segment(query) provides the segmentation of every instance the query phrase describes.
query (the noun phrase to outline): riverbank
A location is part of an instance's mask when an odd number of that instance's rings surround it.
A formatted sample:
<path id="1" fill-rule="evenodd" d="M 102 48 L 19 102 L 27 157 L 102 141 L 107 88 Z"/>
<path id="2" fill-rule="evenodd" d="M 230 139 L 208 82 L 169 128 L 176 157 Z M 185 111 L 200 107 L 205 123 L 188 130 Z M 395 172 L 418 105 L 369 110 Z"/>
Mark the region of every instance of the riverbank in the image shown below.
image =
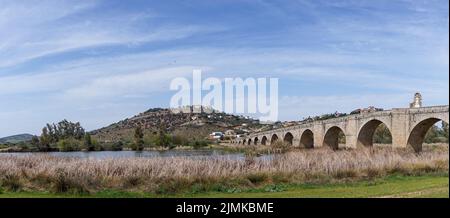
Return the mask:
<path id="1" fill-rule="evenodd" d="M 228 146 L 224 143 L 225 144 L 208 144 L 205 146 L 196 147 L 190 146 L 148 146 L 143 148 L 143 151 L 157 151 L 180 150 L 198 150 L 213 149 L 227 151 L 239 151 L 246 150 L 246 146 L 239 146 L 240 148 L 238 149 L 234 146 Z M 43 153 L 43 151 L 40 151 L 36 148 L 23 147 L 16 145 L 12 146 L 0 145 L 0 153 L 13 153 L 26 152 Z M 51 147 L 53 148 L 49 148 L 47 152 L 73 152 L 88 151 L 84 149 L 67 151 L 59 151 L 59 149 L 55 147 Z M 133 149 L 126 147 L 119 150 L 115 149 L 109 149 L 111 150 L 106 149 L 98 150 L 96 151 L 132 151 Z"/>
<path id="2" fill-rule="evenodd" d="M 99 192 L 90 194 L 86 193 L 71 194 L 65 193 L 39 192 L 19 191 L 20 192 L 0 191 L 0 198 L 99 198 L 156 198 L 160 197 L 215 198 L 318 198 L 322 197 L 329 198 L 410 198 L 449 198 L 449 179 L 448 175 L 442 175 L 430 174 L 419 176 L 411 176 L 393 175 L 368 181 L 367 180 L 337 184 L 322 184 L 318 185 L 312 184 L 286 184 L 270 185 L 259 188 L 253 188 L 232 192 L 198 192 L 184 193 L 168 195 L 160 195 L 151 193 L 139 192 L 127 192 L 111 190 L 106 190 Z"/>
<path id="3" fill-rule="evenodd" d="M 146 147 L 142 150 L 144 151 L 157 151 L 178 150 L 189 150 L 210 149 L 219 149 L 224 148 L 223 146 L 215 145 L 209 145 L 201 147 L 183 146 L 179 146 L 167 147 L 159 146 Z M 12 153 L 27 152 L 40 153 L 44 153 L 43 151 L 39 151 L 37 148 L 33 148 L 17 146 L 9 146 L 11 147 L 0 148 L 0 153 Z M 65 151 L 60 151 L 57 147 L 53 147 L 44 152 L 86 152 L 89 150 L 84 149 Z M 96 151 L 133 151 L 133 149 L 125 147 L 126 148 L 116 149 L 107 149 L 93 150 Z"/>
<path id="4" fill-rule="evenodd" d="M 206 146 L 199 147 L 185 146 L 180 146 L 166 147 L 160 146 L 146 147 L 141 151 L 153 151 L 157 152 L 178 151 L 203 151 L 207 150 L 212 151 L 217 151 L 221 153 L 237 154 L 238 153 L 247 155 L 256 156 L 267 154 L 281 153 L 289 151 L 301 150 L 304 148 L 289 146 L 291 147 L 283 146 L 285 147 L 267 146 L 255 146 L 231 145 L 225 143 L 221 144 L 210 144 Z M 51 152 L 71 153 L 82 152 L 114 152 L 131 151 L 135 151 L 129 148 L 125 148 L 118 150 L 100 150 L 94 151 L 80 150 L 64 151 L 60 151 L 56 148 L 49 149 L 48 151 L 44 152 L 34 149 L 23 148 L 18 146 L 14 146 L 0 149 L 0 154 L 15 153 L 22 153 L 45 154 Z"/>

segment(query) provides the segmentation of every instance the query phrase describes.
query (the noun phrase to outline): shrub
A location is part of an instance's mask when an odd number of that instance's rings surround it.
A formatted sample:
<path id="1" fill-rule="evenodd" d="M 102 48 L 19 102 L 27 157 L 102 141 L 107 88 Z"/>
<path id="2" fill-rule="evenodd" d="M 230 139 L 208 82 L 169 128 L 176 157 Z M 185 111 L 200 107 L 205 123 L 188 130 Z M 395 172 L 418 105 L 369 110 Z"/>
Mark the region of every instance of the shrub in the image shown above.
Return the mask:
<path id="1" fill-rule="evenodd" d="M 19 175 L 13 174 L 8 173 L 1 177 L 0 183 L 2 187 L 4 187 L 11 191 L 17 191 L 21 189 L 23 185 L 21 179 Z"/>
<path id="2" fill-rule="evenodd" d="M 178 145 L 185 146 L 189 145 L 189 139 L 187 137 L 180 135 L 175 135 L 172 137 L 172 141 L 174 145 Z"/>
<path id="3" fill-rule="evenodd" d="M 64 139 L 60 140 L 57 142 L 57 146 L 60 151 L 75 151 L 80 150 L 81 145 L 82 147 L 82 142 L 79 140 L 72 138 L 67 138 L 69 139 Z"/>
<path id="4" fill-rule="evenodd" d="M 267 177 L 268 178 L 267 174 L 263 173 L 253 173 L 255 174 L 251 174 L 247 175 L 247 179 L 252 183 L 256 185 L 261 183 L 265 181 L 266 181 Z"/>
<path id="5" fill-rule="evenodd" d="M 144 143 L 143 136 L 144 138 L 144 134 L 140 126 L 138 126 L 135 128 L 134 135 L 134 150 L 141 151 L 143 150 Z"/>
<path id="6" fill-rule="evenodd" d="M 285 185 L 277 184 L 273 184 L 266 186 L 264 189 L 265 192 L 281 192 L 286 190 L 286 186 Z"/>
<path id="7" fill-rule="evenodd" d="M 123 146 L 124 146 L 122 142 L 121 141 L 113 143 L 111 149 L 109 150 L 115 151 L 119 151 L 123 150 Z"/>
<path id="8" fill-rule="evenodd" d="M 102 150 L 115 151 L 119 151 L 123 150 L 124 145 L 123 144 L 121 141 L 117 141 L 119 142 L 114 142 L 104 143 L 100 146 L 101 148 L 95 150 Z"/>
<path id="9" fill-rule="evenodd" d="M 59 193 L 73 192 L 74 193 L 88 193 L 89 191 L 85 186 L 85 182 L 83 179 L 77 178 L 61 169 L 57 169 L 53 178 L 52 179 L 53 186 L 54 190 L 54 192 Z"/>
<path id="10" fill-rule="evenodd" d="M 85 150 L 90 151 L 91 151 L 95 150 L 95 146 L 92 139 L 90 134 L 88 133 L 86 133 L 84 137 L 84 142 L 83 146 Z"/>
<path id="11" fill-rule="evenodd" d="M 54 191 L 58 193 L 63 193 L 68 191 L 71 186 L 70 183 L 70 181 L 67 175 L 62 170 L 58 170 L 57 169 L 56 174 L 52 181 L 54 185 Z"/>
<path id="12" fill-rule="evenodd" d="M 158 135 L 158 136 L 155 140 L 155 145 L 163 147 L 171 147 L 169 146 L 173 145 L 172 138 L 173 137 L 168 134 L 164 134 L 162 135 Z"/>
<path id="13" fill-rule="evenodd" d="M 209 145 L 208 141 L 204 140 L 194 140 L 190 142 L 189 141 L 188 146 L 190 146 L 196 149 L 204 147 L 207 147 Z"/>
<path id="14" fill-rule="evenodd" d="M 141 183 L 141 178 L 138 176 L 131 176 L 126 178 L 125 179 L 123 185 L 124 187 L 129 188 L 137 186 Z"/>
<path id="15" fill-rule="evenodd" d="M 343 169 L 341 170 L 337 170 L 334 175 L 337 179 L 354 178 L 358 176 L 358 174 L 357 170 L 353 169 Z"/>
<path id="16" fill-rule="evenodd" d="M 157 135 L 153 134 L 147 134 L 145 135 L 144 136 L 144 144 L 148 146 L 153 146 L 157 145 L 155 143 L 157 139 L 156 140 Z"/>
<path id="17" fill-rule="evenodd" d="M 369 168 L 367 171 L 367 176 L 370 178 L 374 178 L 381 175 L 383 173 L 380 170 L 372 168 Z"/>

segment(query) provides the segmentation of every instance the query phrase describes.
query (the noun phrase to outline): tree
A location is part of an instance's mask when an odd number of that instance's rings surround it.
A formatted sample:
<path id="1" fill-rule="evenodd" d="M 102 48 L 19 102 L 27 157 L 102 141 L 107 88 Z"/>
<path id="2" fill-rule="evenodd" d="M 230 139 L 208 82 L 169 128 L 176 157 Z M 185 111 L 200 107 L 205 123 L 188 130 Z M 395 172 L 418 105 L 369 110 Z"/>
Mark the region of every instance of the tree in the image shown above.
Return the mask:
<path id="1" fill-rule="evenodd" d="M 54 129 L 55 129 L 55 134 L 58 140 L 61 139 L 74 138 L 79 140 L 83 138 L 85 134 L 85 131 L 81 126 L 79 122 L 74 123 L 66 120 L 64 119 L 58 123 Z"/>
<path id="2" fill-rule="evenodd" d="M 380 124 L 376 129 L 374 133 L 373 140 L 374 143 L 383 144 L 391 144 L 392 142 L 392 136 L 389 130 L 385 124 Z"/>
<path id="3" fill-rule="evenodd" d="M 140 126 L 138 126 L 135 128 L 134 137 L 135 149 L 139 151 L 142 151 L 143 149 L 144 142 L 143 137 L 144 135 L 142 130 Z"/>
<path id="4" fill-rule="evenodd" d="M 86 133 L 84 137 L 84 146 L 87 151 L 91 151 L 95 150 L 95 147 L 92 141 L 91 135 L 88 133 Z"/>
<path id="5" fill-rule="evenodd" d="M 170 146 L 172 139 L 166 132 L 166 128 L 165 124 L 161 123 L 159 127 L 158 139 L 157 140 L 156 144 L 159 146 L 167 147 Z"/>
<path id="6" fill-rule="evenodd" d="M 83 139 L 83 138 L 85 134 L 85 130 L 81 126 L 79 122 L 74 123 L 66 120 L 67 119 L 65 119 L 55 124 L 46 124 L 46 130 L 49 137 L 49 143 L 55 143 L 62 139 L 64 139 L 73 138 L 79 140 Z"/>
<path id="7" fill-rule="evenodd" d="M 443 121 L 440 128 L 437 124 L 432 126 L 427 132 L 425 136 L 424 142 L 427 143 L 448 143 L 448 124 L 444 122 Z"/>
<path id="8" fill-rule="evenodd" d="M 62 139 L 58 141 L 57 146 L 59 150 L 64 152 L 71 151 L 75 151 L 79 149 L 80 147 L 82 142 L 76 139 L 72 138 L 68 138 L 66 139 Z"/>
<path id="9" fill-rule="evenodd" d="M 42 129 L 42 133 L 40 137 L 39 150 L 42 151 L 48 151 L 52 145 L 58 145 L 56 146 L 63 149 L 59 150 L 78 150 L 81 146 L 85 145 L 82 140 L 83 140 L 86 134 L 84 129 L 81 126 L 79 122 L 73 123 L 65 119 L 55 124 L 51 124 L 47 123 L 45 127 Z M 91 149 L 93 143 L 91 142 L 87 144 L 91 147 L 88 148 Z M 67 141 L 57 144 L 62 140 L 66 140 Z M 90 137 L 86 140 L 90 141 Z"/>
<path id="10" fill-rule="evenodd" d="M 39 142 L 40 144 L 39 139 L 39 137 L 37 136 L 33 136 L 31 139 L 30 143 L 32 143 L 30 144 L 36 147 L 39 147 Z"/>
<path id="11" fill-rule="evenodd" d="M 437 142 L 438 132 L 438 127 L 435 125 L 433 125 L 427 132 L 425 136 L 424 141 L 426 143 L 435 143 Z"/>
<path id="12" fill-rule="evenodd" d="M 54 124 L 46 124 L 46 127 L 44 127 L 46 130 L 48 137 L 48 141 L 49 145 L 51 143 L 56 143 L 58 140 L 57 134 L 56 131 L 57 131 L 56 129 L 56 125 Z"/>
<path id="13" fill-rule="evenodd" d="M 48 151 L 50 147 L 50 143 L 52 142 L 52 139 L 49 133 L 48 127 L 43 127 L 41 135 L 39 139 L 39 144 L 38 149 L 41 151 Z"/>
<path id="14" fill-rule="evenodd" d="M 449 124 L 445 122 L 442 122 L 443 137 L 445 138 L 445 142 L 447 142 L 448 144 L 449 140 Z"/>

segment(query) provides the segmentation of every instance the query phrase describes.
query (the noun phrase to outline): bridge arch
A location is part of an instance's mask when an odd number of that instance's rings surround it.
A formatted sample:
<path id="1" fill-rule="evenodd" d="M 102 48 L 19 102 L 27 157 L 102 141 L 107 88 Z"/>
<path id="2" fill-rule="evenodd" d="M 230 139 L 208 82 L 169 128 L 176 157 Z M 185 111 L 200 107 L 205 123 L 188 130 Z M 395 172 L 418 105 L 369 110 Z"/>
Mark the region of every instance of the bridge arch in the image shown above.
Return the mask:
<path id="1" fill-rule="evenodd" d="M 332 126 L 326 131 L 323 142 L 324 147 L 326 146 L 336 150 L 339 148 L 340 138 L 344 137 L 342 138 L 345 140 L 346 135 L 345 133 L 340 127 L 336 126 Z M 344 142 L 340 141 L 342 142 L 340 143 L 346 143 Z"/>
<path id="2" fill-rule="evenodd" d="M 248 145 L 251 145 L 252 141 L 252 139 L 248 139 Z"/>
<path id="3" fill-rule="evenodd" d="M 243 141 L 243 145 L 244 145 L 248 142 L 247 141 L 245 138 Z"/>
<path id="4" fill-rule="evenodd" d="M 283 141 L 289 145 L 292 145 L 293 143 L 293 139 L 294 137 L 292 133 L 288 132 L 284 135 L 284 137 Z"/>
<path id="5" fill-rule="evenodd" d="M 263 136 L 261 140 L 261 144 L 264 145 L 268 144 L 267 143 L 267 137 L 265 136 Z"/>
<path id="6" fill-rule="evenodd" d="M 386 126 L 386 127 L 390 134 L 391 130 L 387 124 L 382 121 L 378 119 L 371 119 L 363 124 L 359 130 L 357 134 L 357 146 L 364 146 L 366 147 L 373 146 L 373 138 L 376 131 L 379 126 L 382 125 Z"/>
<path id="7" fill-rule="evenodd" d="M 256 136 L 254 139 L 254 145 L 257 145 L 259 140 L 258 136 L 257 138 Z"/>
<path id="8" fill-rule="evenodd" d="M 448 119 L 447 121 L 436 117 L 429 117 L 431 118 L 426 118 L 416 123 L 415 125 L 410 132 L 408 137 L 407 144 L 407 145 L 412 147 L 416 153 L 422 151 L 422 145 L 424 141 L 426 135 L 429 129 L 438 122 L 442 121 L 448 124 Z"/>
<path id="9" fill-rule="evenodd" d="M 278 137 L 277 134 L 273 134 L 270 141 L 271 145 L 277 141 L 278 141 Z"/>
<path id="10" fill-rule="evenodd" d="M 312 131 L 310 129 L 306 129 L 302 134 L 300 138 L 300 146 L 306 148 L 314 148 L 314 135 Z"/>

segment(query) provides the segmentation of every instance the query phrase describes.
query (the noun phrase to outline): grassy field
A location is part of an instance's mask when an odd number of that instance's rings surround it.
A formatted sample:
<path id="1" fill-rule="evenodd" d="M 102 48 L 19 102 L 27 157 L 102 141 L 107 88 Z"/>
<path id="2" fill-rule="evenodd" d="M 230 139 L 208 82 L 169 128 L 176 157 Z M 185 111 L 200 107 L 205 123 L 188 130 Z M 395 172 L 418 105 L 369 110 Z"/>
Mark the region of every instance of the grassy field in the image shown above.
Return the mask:
<path id="1" fill-rule="evenodd" d="M 71 194 L 63 193 L 59 194 L 46 192 L 4 192 L 0 193 L 0 198 L 64 198 L 81 197 L 87 198 L 91 197 L 104 198 L 133 198 L 156 197 L 182 197 L 195 198 L 199 197 L 214 198 L 229 198 L 233 197 L 242 198 L 267 198 L 271 197 L 278 198 L 313 198 L 320 197 L 343 198 L 416 198 L 449 198 L 449 175 L 406 176 L 395 175 L 370 181 L 363 181 L 338 184 L 309 185 L 307 184 L 287 184 L 271 185 L 260 188 L 244 190 L 236 190 L 230 193 L 226 192 L 214 192 L 184 193 L 172 195 L 159 195 L 150 193 L 136 192 L 129 192 L 115 191 L 111 190 L 98 192 L 94 194 Z"/>
<path id="2" fill-rule="evenodd" d="M 388 197 L 397 197 L 401 198 L 406 197 L 449 197 L 449 178 L 442 176 L 437 177 L 431 176 L 414 177 L 394 176 L 372 182 L 365 181 L 347 184 L 325 185 L 289 185 L 276 192 L 268 192 L 264 190 L 252 190 L 248 192 L 238 193 L 208 193 L 196 195 L 192 197 L 238 197 L 261 198 L 269 197 L 280 198 L 314 198 L 318 197 L 341 198 L 347 198 Z"/>

